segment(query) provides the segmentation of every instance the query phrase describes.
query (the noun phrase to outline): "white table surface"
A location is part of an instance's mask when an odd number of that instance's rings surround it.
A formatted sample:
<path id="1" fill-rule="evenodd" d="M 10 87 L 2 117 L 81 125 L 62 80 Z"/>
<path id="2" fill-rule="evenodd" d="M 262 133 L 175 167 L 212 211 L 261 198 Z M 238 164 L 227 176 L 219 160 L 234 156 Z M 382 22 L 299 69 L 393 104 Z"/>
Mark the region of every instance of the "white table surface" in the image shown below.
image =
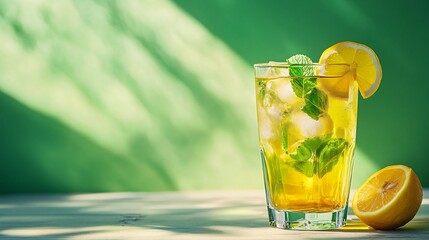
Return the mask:
<path id="1" fill-rule="evenodd" d="M 429 239 L 429 191 L 427 188 L 424 192 L 424 199 L 417 215 L 412 221 L 400 229 L 392 231 L 381 231 L 370 229 L 350 213 L 347 227 L 336 230 L 326 231 L 295 231 L 273 228 L 268 226 L 264 195 L 264 191 L 220 192 L 171 192 L 149 193 L 107 193 L 85 194 L 0 195 L 0 239 L 137 239 L 342 239 L 346 238 L 357 239 Z"/>

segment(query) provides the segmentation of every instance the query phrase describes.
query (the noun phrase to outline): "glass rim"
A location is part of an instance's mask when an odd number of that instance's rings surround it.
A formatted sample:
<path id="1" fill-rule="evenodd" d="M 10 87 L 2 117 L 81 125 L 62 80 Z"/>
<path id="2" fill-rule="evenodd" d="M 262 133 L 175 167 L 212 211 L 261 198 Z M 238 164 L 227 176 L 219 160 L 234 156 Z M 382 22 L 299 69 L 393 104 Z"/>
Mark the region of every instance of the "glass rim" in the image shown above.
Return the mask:
<path id="1" fill-rule="evenodd" d="M 343 77 L 352 72 L 351 65 L 342 63 L 334 64 L 317 63 L 307 64 L 291 64 L 284 62 L 269 62 L 267 63 L 259 63 L 254 65 L 255 77 L 260 78 L 283 77 L 296 78 L 305 77 L 328 78 L 338 78 Z M 311 68 L 314 69 L 314 73 L 310 75 L 311 74 L 304 74 L 295 76 L 291 76 L 288 70 L 295 67 L 307 71 Z M 281 71 L 274 73 L 269 73 L 270 69 L 283 69 L 288 71 L 286 72 Z M 271 77 L 267 76 L 270 75 Z"/>
<path id="2" fill-rule="evenodd" d="M 350 64 L 342 63 L 329 64 L 323 63 L 302 64 L 290 64 L 286 62 L 279 62 L 269 61 L 271 62 L 261 63 L 257 63 L 253 65 L 256 69 L 257 68 L 274 67 L 287 68 L 291 66 L 339 66 L 348 67 L 352 66 Z"/>

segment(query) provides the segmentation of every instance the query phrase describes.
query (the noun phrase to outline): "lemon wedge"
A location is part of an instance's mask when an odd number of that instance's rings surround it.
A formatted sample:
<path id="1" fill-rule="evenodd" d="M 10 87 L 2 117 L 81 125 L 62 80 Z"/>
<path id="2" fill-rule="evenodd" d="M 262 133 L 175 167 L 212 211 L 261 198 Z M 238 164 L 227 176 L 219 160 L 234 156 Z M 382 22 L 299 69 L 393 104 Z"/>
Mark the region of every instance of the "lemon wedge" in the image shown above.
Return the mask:
<path id="1" fill-rule="evenodd" d="M 395 229 L 408 223 L 416 214 L 422 202 L 422 186 L 417 176 L 411 168 L 403 165 L 393 165 L 382 169 L 374 174 L 355 192 L 352 203 L 352 208 L 356 216 L 363 222 L 373 228 L 383 230 Z"/>

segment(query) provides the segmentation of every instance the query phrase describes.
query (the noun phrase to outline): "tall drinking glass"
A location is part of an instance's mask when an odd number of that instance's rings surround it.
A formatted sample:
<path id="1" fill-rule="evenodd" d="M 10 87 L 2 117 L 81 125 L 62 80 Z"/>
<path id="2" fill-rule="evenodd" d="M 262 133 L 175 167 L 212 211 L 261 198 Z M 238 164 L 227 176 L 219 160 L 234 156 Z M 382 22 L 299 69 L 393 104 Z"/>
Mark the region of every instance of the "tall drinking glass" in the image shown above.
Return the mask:
<path id="1" fill-rule="evenodd" d="M 292 65 L 270 62 L 271 63 L 254 64 L 259 137 L 269 221 L 272 226 L 289 229 L 307 229 L 311 230 L 337 228 L 345 225 L 346 221 L 355 143 L 357 115 L 358 89 L 356 82 L 352 80 L 349 66 L 344 64 L 330 65 L 317 64 L 301 65 Z M 339 84 L 343 84 L 342 88 L 332 87 Z M 334 89 L 346 89 L 346 91 L 339 92 Z"/>

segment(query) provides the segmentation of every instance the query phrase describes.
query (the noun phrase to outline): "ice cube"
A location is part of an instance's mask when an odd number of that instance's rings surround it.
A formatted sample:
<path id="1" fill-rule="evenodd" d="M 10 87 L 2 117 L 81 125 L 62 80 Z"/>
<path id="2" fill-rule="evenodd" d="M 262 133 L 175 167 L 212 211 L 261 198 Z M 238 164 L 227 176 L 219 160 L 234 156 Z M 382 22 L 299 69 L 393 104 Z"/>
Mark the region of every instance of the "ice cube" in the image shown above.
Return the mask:
<path id="1" fill-rule="evenodd" d="M 269 139 L 273 137 L 274 135 L 273 131 L 272 130 L 271 124 L 268 119 L 268 121 L 265 121 L 261 122 L 259 128 L 260 128 L 260 132 L 261 138 L 265 139 Z"/>
<path id="2" fill-rule="evenodd" d="M 274 86 L 276 82 L 275 80 L 269 80 L 268 82 L 267 80 L 266 86 L 266 90 L 267 92 L 272 91 L 273 91 L 274 87 Z"/>
<path id="3" fill-rule="evenodd" d="M 272 80 L 267 83 L 267 92 L 269 96 L 265 97 L 270 98 L 265 101 L 270 103 L 268 104 L 270 105 L 266 104 L 267 113 L 273 121 L 277 121 L 281 119 L 283 116 L 284 112 L 288 111 L 290 108 L 289 104 L 286 104 L 279 99 L 278 94 L 278 90 L 279 84 L 284 80 L 282 79 L 274 79 L 276 80 Z"/>
<path id="4" fill-rule="evenodd" d="M 299 101 L 303 102 L 301 98 L 297 97 L 292 87 L 292 85 L 290 79 L 286 78 L 280 78 L 269 81 L 267 84 L 267 89 L 274 98 L 277 101 L 281 102 L 290 106 L 296 105 Z"/>
<path id="5" fill-rule="evenodd" d="M 266 93 L 263 99 L 263 106 L 266 108 L 270 107 L 272 105 L 273 99 L 272 95 L 268 92 L 269 93 Z"/>
<path id="6" fill-rule="evenodd" d="M 271 120 L 276 122 L 282 119 L 282 117 L 284 110 L 284 104 L 273 104 L 267 108 L 267 113 L 269 116 Z"/>
<path id="7" fill-rule="evenodd" d="M 283 79 L 282 81 L 278 81 L 276 89 L 277 95 L 280 101 L 287 103 L 290 105 L 294 105 L 298 100 L 298 98 L 293 90 L 291 82 L 287 79 Z"/>
<path id="8" fill-rule="evenodd" d="M 328 134 L 332 134 L 333 128 L 333 122 L 329 115 L 320 116 L 318 120 L 313 119 L 305 113 L 299 110 L 298 112 L 291 114 L 290 121 L 290 125 L 288 129 L 288 134 L 294 135 L 295 137 L 300 136 L 305 139 L 306 138 L 321 137 Z"/>
<path id="9" fill-rule="evenodd" d="M 266 71 L 266 77 L 269 78 L 274 78 L 278 77 L 277 71 L 275 67 L 268 67 Z"/>
<path id="10" fill-rule="evenodd" d="M 269 69 L 270 71 L 271 76 L 269 77 L 288 77 L 289 75 L 289 68 L 286 67 L 286 63 L 282 62 L 269 61 L 269 64 L 273 66 Z M 285 67 L 282 67 L 283 66 Z"/>
<path id="11" fill-rule="evenodd" d="M 272 88 L 272 79 L 270 82 L 269 80 L 266 84 L 265 92 L 263 100 L 263 106 L 266 108 L 272 105 L 272 104 L 274 100 Z"/>
<path id="12" fill-rule="evenodd" d="M 261 139 L 269 139 L 273 137 L 274 135 L 270 118 L 269 117 L 264 108 L 261 107 L 263 106 L 259 106 L 258 111 L 258 118 L 259 132 Z"/>

